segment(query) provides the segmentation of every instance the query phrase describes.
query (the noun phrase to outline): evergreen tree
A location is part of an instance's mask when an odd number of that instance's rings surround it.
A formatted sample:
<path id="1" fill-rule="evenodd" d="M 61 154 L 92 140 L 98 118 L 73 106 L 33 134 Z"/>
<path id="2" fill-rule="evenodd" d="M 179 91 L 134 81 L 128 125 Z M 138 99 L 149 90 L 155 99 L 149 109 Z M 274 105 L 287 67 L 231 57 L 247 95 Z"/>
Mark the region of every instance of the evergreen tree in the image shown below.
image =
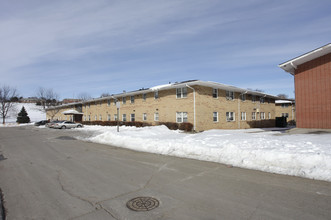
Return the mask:
<path id="1" fill-rule="evenodd" d="M 29 119 L 28 114 L 25 109 L 24 106 L 23 106 L 20 112 L 21 113 L 18 113 L 17 121 L 15 122 L 22 123 L 29 123 L 30 121 L 30 117 Z"/>

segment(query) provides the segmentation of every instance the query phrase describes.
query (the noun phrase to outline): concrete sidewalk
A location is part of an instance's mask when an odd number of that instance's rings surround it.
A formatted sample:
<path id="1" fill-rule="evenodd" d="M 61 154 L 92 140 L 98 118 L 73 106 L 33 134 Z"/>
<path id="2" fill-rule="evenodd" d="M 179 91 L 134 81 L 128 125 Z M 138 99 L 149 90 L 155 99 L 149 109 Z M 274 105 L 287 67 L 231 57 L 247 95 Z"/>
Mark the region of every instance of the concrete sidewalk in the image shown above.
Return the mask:
<path id="1" fill-rule="evenodd" d="M 5 196 L 8 219 L 130 219 L 134 220 L 175 219 L 183 220 L 188 219 L 318 219 L 329 219 L 331 215 L 331 183 L 327 182 L 273 174 L 227 166 L 220 164 L 144 153 L 103 145 L 79 141 L 72 138 L 77 134 L 75 130 L 38 129 L 33 127 L 21 128 L 0 128 L 0 150 L 7 159 L 0 161 L 0 185 Z M 157 199 L 159 206 L 149 211 L 136 212 L 127 207 L 127 201 L 137 197 L 151 197 Z M 149 206 L 145 202 L 142 206 Z"/>

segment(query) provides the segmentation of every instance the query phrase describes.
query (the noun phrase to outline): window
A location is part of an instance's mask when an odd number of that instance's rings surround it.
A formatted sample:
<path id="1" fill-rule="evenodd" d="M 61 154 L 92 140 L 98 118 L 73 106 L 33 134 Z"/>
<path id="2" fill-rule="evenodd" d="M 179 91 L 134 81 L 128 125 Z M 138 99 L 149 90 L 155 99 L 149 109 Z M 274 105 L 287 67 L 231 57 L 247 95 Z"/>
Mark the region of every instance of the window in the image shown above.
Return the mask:
<path id="1" fill-rule="evenodd" d="M 109 113 L 107 116 L 107 120 L 110 121 L 111 121 L 111 115 Z"/>
<path id="2" fill-rule="evenodd" d="M 157 112 L 155 113 L 154 114 L 154 121 L 159 121 L 159 113 Z"/>
<path id="3" fill-rule="evenodd" d="M 111 101 L 112 100 L 108 99 L 107 104 L 109 107 L 111 105 Z"/>
<path id="4" fill-rule="evenodd" d="M 289 104 L 288 106 L 288 103 L 282 103 L 281 107 L 284 108 L 288 108 Z"/>
<path id="5" fill-rule="evenodd" d="M 90 103 L 88 103 L 88 108 L 90 108 Z"/>
<path id="6" fill-rule="evenodd" d="M 122 114 L 122 121 L 125 122 L 126 120 L 126 114 Z"/>
<path id="7" fill-rule="evenodd" d="M 134 122 L 135 120 L 135 114 L 131 114 L 131 121 Z"/>
<path id="8" fill-rule="evenodd" d="M 282 117 L 288 117 L 290 115 L 287 113 L 282 113 Z"/>
<path id="9" fill-rule="evenodd" d="M 97 121 L 97 115 L 95 115 L 95 121 Z"/>
<path id="10" fill-rule="evenodd" d="M 268 115 L 268 119 L 271 119 L 271 113 L 269 111 Z"/>
<path id="11" fill-rule="evenodd" d="M 84 121 L 86 121 L 86 116 L 84 114 Z M 60 119 L 61 121 L 61 118 Z"/>
<path id="12" fill-rule="evenodd" d="M 146 94 L 145 92 L 142 96 L 143 100 L 146 101 Z"/>
<path id="13" fill-rule="evenodd" d="M 252 120 L 256 120 L 256 112 L 252 112 Z"/>
<path id="14" fill-rule="evenodd" d="M 133 95 L 132 97 L 131 95 L 130 99 L 131 103 L 134 103 L 134 99 L 135 100 Z"/>
<path id="15" fill-rule="evenodd" d="M 187 112 L 176 112 L 176 122 L 178 123 L 187 122 L 188 120 L 188 116 Z"/>
<path id="16" fill-rule="evenodd" d="M 102 119 L 102 115 L 100 113 L 99 118 L 100 122 Z"/>
<path id="17" fill-rule="evenodd" d="M 187 96 L 187 87 L 182 87 L 184 88 L 177 88 L 176 91 L 176 97 L 179 98 L 186 98 Z"/>
<path id="18" fill-rule="evenodd" d="M 114 120 L 117 121 L 118 119 L 117 114 L 114 114 Z"/>
<path id="19" fill-rule="evenodd" d="M 241 119 L 242 121 L 246 121 L 246 112 L 241 112 Z"/>
<path id="20" fill-rule="evenodd" d="M 115 107 L 118 100 L 116 99 L 114 99 L 114 105 Z"/>
<path id="21" fill-rule="evenodd" d="M 256 96 L 254 95 L 252 95 L 252 102 L 255 103 L 256 101 Z"/>
<path id="22" fill-rule="evenodd" d="M 218 98 L 218 89 L 213 88 L 213 98 Z"/>
<path id="23" fill-rule="evenodd" d="M 246 94 L 242 94 L 240 95 L 241 101 L 246 101 Z"/>
<path id="24" fill-rule="evenodd" d="M 260 112 L 260 119 L 263 120 L 265 119 L 265 113 L 264 112 Z"/>
<path id="25" fill-rule="evenodd" d="M 226 120 L 229 121 L 235 121 L 235 117 L 234 112 L 226 112 Z"/>
<path id="26" fill-rule="evenodd" d="M 89 114 L 88 117 L 88 121 L 91 121 L 91 118 Z"/>
<path id="27" fill-rule="evenodd" d="M 126 104 L 126 97 L 123 97 L 122 99 L 122 103 L 125 104 Z"/>
<path id="28" fill-rule="evenodd" d="M 99 105 L 100 103 L 100 107 L 102 105 L 102 101 L 100 101 Z"/>
<path id="29" fill-rule="evenodd" d="M 143 121 L 146 121 L 147 119 L 147 114 L 145 113 L 143 113 Z"/>
<path id="30" fill-rule="evenodd" d="M 260 98 L 260 103 L 263 103 L 261 104 L 265 103 L 265 98 L 263 97 Z"/>
<path id="31" fill-rule="evenodd" d="M 154 98 L 157 99 L 159 98 L 159 94 L 158 91 L 155 91 L 154 94 Z"/>
<path id="32" fill-rule="evenodd" d="M 213 112 L 213 122 L 218 122 L 218 112 Z"/>
<path id="33" fill-rule="evenodd" d="M 226 91 L 226 99 L 229 100 L 233 100 L 234 98 L 234 92 L 232 91 Z"/>

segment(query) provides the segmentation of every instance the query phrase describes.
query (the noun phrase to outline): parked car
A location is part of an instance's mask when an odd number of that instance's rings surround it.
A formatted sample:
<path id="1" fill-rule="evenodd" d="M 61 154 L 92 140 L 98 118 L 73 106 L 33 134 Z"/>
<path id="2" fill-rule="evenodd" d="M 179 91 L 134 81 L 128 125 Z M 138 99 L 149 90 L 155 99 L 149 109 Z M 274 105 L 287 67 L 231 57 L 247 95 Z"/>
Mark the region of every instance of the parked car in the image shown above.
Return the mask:
<path id="1" fill-rule="evenodd" d="M 53 128 L 65 129 L 68 128 L 79 128 L 83 127 L 83 125 L 79 123 L 77 123 L 70 121 L 59 121 L 61 122 L 54 123 Z"/>
<path id="2" fill-rule="evenodd" d="M 50 120 L 40 120 L 42 121 L 35 122 L 35 124 L 33 125 L 38 126 L 45 125 L 50 122 L 48 121 Z"/>
<path id="3" fill-rule="evenodd" d="M 56 120 L 54 121 L 52 121 L 46 124 L 45 126 L 51 128 L 53 128 L 55 123 L 58 123 L 62 121 Z"/>

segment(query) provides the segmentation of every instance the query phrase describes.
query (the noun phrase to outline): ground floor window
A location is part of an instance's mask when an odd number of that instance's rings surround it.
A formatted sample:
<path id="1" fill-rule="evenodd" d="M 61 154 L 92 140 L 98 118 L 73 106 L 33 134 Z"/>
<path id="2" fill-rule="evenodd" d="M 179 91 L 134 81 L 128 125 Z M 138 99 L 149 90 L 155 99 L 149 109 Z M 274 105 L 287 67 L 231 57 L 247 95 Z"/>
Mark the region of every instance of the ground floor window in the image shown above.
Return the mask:
<path id="1" fill-rule="evenodd" d="M 117 121 L 118 119 L 117 114 L 114 114 L 114 120 Z"/>
<path id="2" fill-rule="evenodd" d="M 235 116 L 234 112 L 226 112 L 226 120 L 229 121 L 235 121 Z"/>
<path id="3" fill-rule="evenodd" d="M 176 112 L 176 122 L 178 123 L 187 122 L 188 120 L 188 113 L 186 112 Z"/>
<path id="4" fill-rule="evenodd" d="M 262 112 L 260 114 L 260 119 L 263 120 L 265 119 L 265 114 L 266 113 Z"/>
<path id="5" fill-rule="evenodd" d="M 111 121 L 111 116 L 112 115 L 108 114 L 107 119 L 109 121 Z"/>
<path id="6" fill-rule="evenodd" d="M 84 117 L 84 121 L 86 121 L 86 116 L 84 115 L 83 119 Z"/>
<path id="7" fill-rule="evenodd" d="M 241 119 L 242 121 L 246 121 L 246 112 L 241 112 Z"/>
<path id="8" fill-rule="evenodd" d="M 95 121 L 97 121 L 97 115 L 95 115 Z"/>
<path id="9" fill-rule="evenodd" d="M 88 117 L 88 121 L 91 121 L 91 118 L 89 114 Z"/>
<path id="10" fill-rule="evenodd" d="M 100 113 L 99 118 L 99 120 L 102 121 L 102 115 Z"/>
<path id="11" fill-rule="evenodd" d="M 213 122 L 218 122 L 218 112 L 213 112 Z"/>
<path id="12" fill-rule="evenodd" d="M 131 114 L 131 121 L 134 122 L 135 120 L 135 114 Z"/>
<path id="13" fill-rule="evenodd" d="M 157 112 L 155 113 L 154 114 L 154 121 L 159 121 L 159 113 Z"/>
<path id="14" fill-rule="evenodd" d="M 290 115 L 287 113 L 282 113 L 282 117 L 288 117 Z"/>
<path id="15" fill-rule="evenodd" d="M 271 113 L 269 111 L 268 115 L 268 119 L 271 119 Z"/>
<path id="16" fill-rule="evenodd" d="M 252 120 L 256 120 L 256 112 L 252 112 Z"/>
<path id="17" fill-rule="evenodd" d="M 122 121 L 125 122 L 126 120 L 126 114 L 122 114 Z"/>
<path id="18" fill-rule="evenodd" d="M 143 121 L 146 121 L 147 119 L 147 113 L 143 113 Z"/>

